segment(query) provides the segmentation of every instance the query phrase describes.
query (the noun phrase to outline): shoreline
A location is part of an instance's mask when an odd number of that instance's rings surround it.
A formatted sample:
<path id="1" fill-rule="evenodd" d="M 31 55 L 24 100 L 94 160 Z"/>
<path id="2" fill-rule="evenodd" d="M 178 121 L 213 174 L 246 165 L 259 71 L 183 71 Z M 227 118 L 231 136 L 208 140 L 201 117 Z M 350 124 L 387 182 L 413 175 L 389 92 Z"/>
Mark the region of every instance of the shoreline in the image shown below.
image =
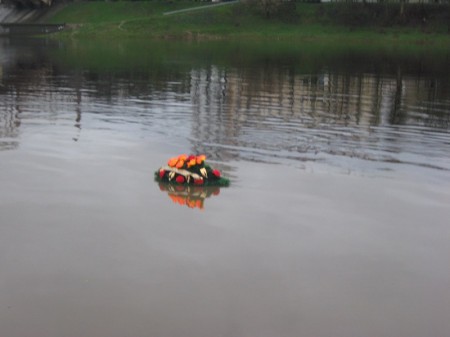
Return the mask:
<path id="1" fill-rule="evenodd" d="M 443 27 L 432 21 L 427 27 L 421 26 L 348 26 L 328 22 L 316 13 L 323 9 L 319 4 L 297 4 L 298 21 L 294 22 L 273 19 L 268 20 L 256 15 L 246 7 L 236 2 L 217 5 L 206 4 L 202 6 L 193 2 L 87 2 L 67 3 L 49 11 L 45 18 L 44 23 L 66 22 L 68 29 L 55 35 L 59 38 L 75 38 L 106 39 L 139 38 L 162 40 L 208 41 L 215 40 L 273 40 L 302 42 L 307 41 L 342 41 L 342 43 L 424 45 L 450 49 L 450 33 L 446 33 Z"/>

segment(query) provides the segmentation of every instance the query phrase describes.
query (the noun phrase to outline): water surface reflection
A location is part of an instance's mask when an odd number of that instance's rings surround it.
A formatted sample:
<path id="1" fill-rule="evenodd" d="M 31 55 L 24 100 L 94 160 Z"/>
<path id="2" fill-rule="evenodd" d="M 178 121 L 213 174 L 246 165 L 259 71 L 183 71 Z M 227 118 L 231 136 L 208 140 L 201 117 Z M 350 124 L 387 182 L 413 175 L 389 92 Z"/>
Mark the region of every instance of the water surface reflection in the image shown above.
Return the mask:
<path id="1" fill-rule="evenodd" d="M 189 45 L 170 46 L 157 44 L 140 50 L 145 53 L 136 58 L 134 45 L 118 46 L 119 52 L 113 46 L 95 47 L 87 45 L 41 47 L 36 50 L 46 50 L 30 61 L 12 58 L 3 76 L 2 148 L 6 148 L 17 142 L 18 127 L 24 119 L 30 122 L 65 120 L 79 129 L 72 132 L 72 138 L 77 141 L 82 133 L 84 114 L 91 114 L 88 118 L 113 129 L 122 129 L 176 142 L 189 142 L 192 151 L 205 153 L 220 161 L 241 158 L 254 161 L 301 165 L 305 162 L 320 162 L 343 169 L 380 171 L 393 170 L 400 164 L 449 170 L 450 166 L 447 156 L 449 137 L 450 84 L 448 74 L 448 53 L 438 53 L 435 59 L 413 58 L 404 53 L 388 59 L 380 52 L 370 57 L 361 50 L 352 54 L 338 50 L 320 60 L 315 49 L 295 50 L 277 60 L 277 55 L 254 55 L 247 60 L 241 56 L 248 55 L 237 46 L 220 47 L 227 58 L 216 56 L 215 50 Z M 114 55 L 109 63 L 100 58 L 106 53 Z M 235 55 L 236 49 L 242 54 Z"/>
<path id="2" fill-rule="evenodd" d="M 162 192 L 166 192 L 173 203 L 190 208 L 194 208 L 203 209 L 205 206 L 205 200 L 212 196 L 216 196 L 220 194 L 220 187 L 216 186 L 201 187 L 197 186 L 191 186 L 177 185 L 159 182 L 159 188 Z"/>

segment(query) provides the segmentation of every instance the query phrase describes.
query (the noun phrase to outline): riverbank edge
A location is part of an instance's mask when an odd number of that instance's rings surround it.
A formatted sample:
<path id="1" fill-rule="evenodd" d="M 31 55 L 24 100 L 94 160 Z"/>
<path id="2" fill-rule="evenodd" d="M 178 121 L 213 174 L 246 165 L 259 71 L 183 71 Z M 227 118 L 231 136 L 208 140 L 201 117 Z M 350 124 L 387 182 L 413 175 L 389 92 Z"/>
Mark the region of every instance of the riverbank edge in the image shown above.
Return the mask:
<path id="1" fill-rule="evenodd" d="M 230 3 L 224 14 L 224 6 L 213 6 L 204 5 L 205 10 L 198 10 L 198 2 L 184 2 L 177 6 L 181 11 L 172 15 L 166 15 L 174 11 L 170 7 L 165 11 L 160 8 L 156 9 L 162 3 L 134 2 L 126 2 L 128 10 L 127 14 L 122 13 L 123 7 L 114 3 L 85 2 L 61 4 L 49 11 L 40 22 L 51 23 L 64 21 L 67 25 L 67 29 L 55 35 L 59 38 L 81 39 L 86 38 L 96 39 L 141 38 L 160 40 L 194 40 L 198 41 L 213 40 L 276 40 L 299 41 L 340 41 L 347 43 L 357 43 L 368 44 L 372 43 L 387 44 L 395 43 L 436 46 L 442 48 L 450 48 L 450 33 L 444 33 L 418 27 L 379 27 L 375 26 L 367 27 L 350 27 L 342 25 L 320 23 L 310 17 L 304 17 L 301 23 L 297 24 L 275 21 L 270 21 L 253 18 L 250 24 L 242 25 L 232 16 L 233 12 L 228 9 L 232 6 L 239 6 L 238 2 Z M 206 25 L 202 25 L 206 13 L 212 17 L 219 17 L 221 21 L 219 25 L 211 22 Z M 139 16 L 139 6 L 144 5 L 149 10 L 155 12 L 147 16 Z M 91 14 L 102 9 L 108 7 L 108 14 L 102 18 L 97 18 Z M 133 12 L 135 7 L 137 17 L 130 18 L 129 14 Z M 306 8 L 313 8 L 315 4 L 301 4 Z M 188 11 L 190 7 L 197 10 Z"/>

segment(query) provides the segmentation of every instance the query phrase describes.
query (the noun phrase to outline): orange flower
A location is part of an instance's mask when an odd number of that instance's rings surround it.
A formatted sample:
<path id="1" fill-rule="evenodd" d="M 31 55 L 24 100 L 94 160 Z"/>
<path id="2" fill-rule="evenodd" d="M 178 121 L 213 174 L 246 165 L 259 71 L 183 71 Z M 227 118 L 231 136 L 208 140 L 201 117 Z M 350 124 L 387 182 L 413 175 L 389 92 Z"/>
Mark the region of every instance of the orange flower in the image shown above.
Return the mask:
<path id="1" fill-rule="evenodd" d="M 206 156 L 204 155 L 200 155 L 196 156 L 192 155 L 188 156 L 186 154 L 182 154 L 177 157 L 170 158 L 168 162 L 169 167 L 175 167 L 179 169 L 183 168 L 186 163 L 187 167 L 188 168 L 189 168 L 196 165 L 200 165 L 206 160 Z"/>
<path id="2" fill-rule="evenodd" d="M 178 158 L 174 157 L 170 159 L 169 158 L 168 165 L 170 167 L 175 167 L 178 161 Z"/>
<path id="3" fill-rule="evenodd" d="M 205 161 L 206 160 L 206 156 L 204 155 L 200 155 L 196 157 L 196 163 L 199 165 Z"/>
<path id="4" fill-rule="evenodd" d="M 184 165 L 184 160 L 180 159 L 179 159 L 176 165 L 176 168 L 181 169 Z"/>

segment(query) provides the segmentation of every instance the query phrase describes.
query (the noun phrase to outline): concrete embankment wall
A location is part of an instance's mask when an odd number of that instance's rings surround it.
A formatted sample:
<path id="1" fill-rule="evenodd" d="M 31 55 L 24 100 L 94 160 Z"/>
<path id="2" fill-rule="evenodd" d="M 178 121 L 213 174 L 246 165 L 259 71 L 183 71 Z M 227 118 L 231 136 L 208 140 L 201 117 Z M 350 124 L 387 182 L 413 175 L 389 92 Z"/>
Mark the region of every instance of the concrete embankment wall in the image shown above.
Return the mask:
<path id="1" fill-rule="evenodd" d="M 49 8 L 42 9 L 22 8 L 18 9 L 18 8 L 12 5 L 0 4 L 0 23 L 33 23 L 38 22 L 40 18 L 41 18 L 48 12 Z"/>
<path id="2" fill-rule="evenodd" d="M 56 8 L 49 8 L 49 7 L 41 9 L 23 8 L 19 9 L 14 6 L 4 5 L 6 4 L 0 4 L 0 36 L 12 36 L 39 35 L 57 32 L 62 30 L 66 27 L 64 23 L 58 24 L 53 24 L 41 23 L 50 12 Z"/>

